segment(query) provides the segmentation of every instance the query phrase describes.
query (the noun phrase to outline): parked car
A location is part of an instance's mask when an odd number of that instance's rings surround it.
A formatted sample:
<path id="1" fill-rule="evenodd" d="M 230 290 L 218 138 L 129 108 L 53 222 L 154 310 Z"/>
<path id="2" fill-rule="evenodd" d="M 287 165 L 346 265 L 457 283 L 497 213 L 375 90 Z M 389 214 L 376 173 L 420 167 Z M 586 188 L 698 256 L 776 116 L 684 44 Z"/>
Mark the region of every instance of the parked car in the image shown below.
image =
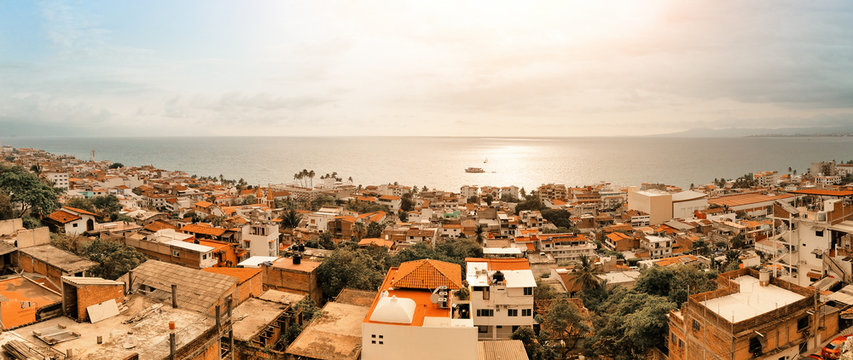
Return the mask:
<path id="1" fill-rule="evenodd" d="M 823 348 L 821 352 L 821 356 L 825 359 L 830 359 L 834 360 L 839 358 L 842 346 L 846 340 L 850 336 L 838 336 L 831 341 Z"/>
<path id="2" fill-rule="evenodd" d="M 811 354 L 804 357 L 803 358 L 803 359 L 824 360 L 824 358 L 816 354 Z"/>

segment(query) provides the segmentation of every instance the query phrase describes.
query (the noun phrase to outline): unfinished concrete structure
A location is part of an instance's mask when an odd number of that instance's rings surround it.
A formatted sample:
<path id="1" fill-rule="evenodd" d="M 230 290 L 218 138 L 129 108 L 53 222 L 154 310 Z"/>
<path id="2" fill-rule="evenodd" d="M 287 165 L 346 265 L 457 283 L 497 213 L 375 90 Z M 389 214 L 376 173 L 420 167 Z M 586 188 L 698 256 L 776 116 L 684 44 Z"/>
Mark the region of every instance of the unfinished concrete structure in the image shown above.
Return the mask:
<path id="1" fill-rule="evenodd" d="M 121 280 L 127 282 L 131 292 L 141 292 L 167 302 L 171 301 L 177 304 L 177 307 L 213 315 L 217 305 L 224 309 L 227 301 L 235 305 L 237 300 L 235 293 L 237 281 L 234 277 L 212 273 L 154 260 L 148 260 L 124 276 Z"/>
<path id="2" fill-rule="evenodd" d="M 672 311 L 669 317 L 669 333 L 668 346 L 670 359 L 748 359 L 755 358 L 796 359 L 802 353 L 816 349 L 823 339 L 839 331 L 836 322 L 827 321 L 826 317 L 832 315 L 822 310 L 815 291 L 770 276 L 770 272 L 746 268 L 721 274 L 717 280 L 720 286 L 717 290 L 691 295 L 681 309 Z"/>
<path id="3" fill-rule="evenodd" d="M 62 276 L 62 307 L 65 315 L 78 321 L 85 321 L 89 320 L 88 308 L 112 300 L 116 303 L 122 303 L 124 300 L 125 283 L 106 279 L 90 277 L 76 277 Z"/>
<path id="4" fill-rule="evenodd" d="M 336 301 L 327 303 L 323 308 L 320 316 L 312 320 L 297 338 L 288 346 L 286 353 L 293 359 L 316 360 L 355 360 L 360 358 L 361 353 L 362 330 L 361 325 L 364 318 L 369 310 L 376 293 L 369 291 L 345 289 L 337 296 Z"/>
<path id="5" fill-rule="evenodd" d="M 259 297 L 250 299 L 238 306 L 233 312 L 233 327 L 235 343 L 235 359 L 285 359 L 284 344 L 280 341 L 282 336 L 292 324 L 301 324 L 301 314 L 295 305 L 306 296 L 274 290 L 268 290 Z"/>
<path id="6" fill-rule="evenodd" d="M 21 271 L 43 275 L 50 281 L 47 285 L 53 289 L 59 291 L 62 276 L 86 276 L 88 270 L 97 265 L 96 263 L 50 245 L 40 245 L 17 250 L 17 255 L 13 255 L 13 262 Z"/>

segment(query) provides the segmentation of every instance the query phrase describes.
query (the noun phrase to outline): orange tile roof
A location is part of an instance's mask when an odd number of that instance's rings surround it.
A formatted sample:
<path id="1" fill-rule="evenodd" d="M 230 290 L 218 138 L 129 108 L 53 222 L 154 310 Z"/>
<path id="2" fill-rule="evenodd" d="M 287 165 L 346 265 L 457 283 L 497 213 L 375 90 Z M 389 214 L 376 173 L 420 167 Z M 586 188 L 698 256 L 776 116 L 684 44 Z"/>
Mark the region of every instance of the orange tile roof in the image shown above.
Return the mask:
<path id="1" fill-rule="evenodd" d="M 179 229 L 175 226 L 171 224 L 161 221 L 158 220 L 148 224 L 144 226 L 144 229 L 154 232 L 165 229 L 170 229 L 177 230 Z"/>
<path id="2" fill-rule="evenodd" d="M 799 189 L 801 190 L 789 191 L 789 193 L 809 195 L 830 196 L 853 196 L 853 191 L 832 190 L 812 189 Z"/>
<path id="3" fill-rule="evenodd" d="M 660 259 L 654 262 L 654 264 L 661 267 L 670 265 L 683 263 L 681 259 L 685 259 L 692 262 L 698 259 L 693 255 L 683 255 L 681 256 L 677 256 L 665 258 Z"/>
<path id="4" fill-rule="evenodd" d="M 227 229 L 213 227 L 205 225 L 195 224 L 189 224 L 182 227 L 180 231 L 199 234 L 213 236 L 221 236 Z"/>
<path id="5" fill-rule="evenodd" d="M 207 201 L 199 201 L 193 204 L 198 207 L 205 208 L 212 206 L 213 204 Z"/>
<path id="6" fill-rule="evenodd" d="M 393 324 L 403 326 L 413 326 L 418 327 L 423 326 L 425 317 L 450 318 L 450 309 L 444 309 L 440 308 L 430 300 L 432 292 L 427 289 L 399 289 L 392 287 L 392 283 L 398 278 L 397 274 L 400 272 L 400 268 L 392 267 L 389 270 L 383 283 L 380 287 L 370 309 L 367 313 L 363 321 L 366 323 L 383 323 L 381 322 L 371 321 L 370 318 L 375 310 L 381 296 L 383 292 L 387 291 L 389 296 L 395 296 L 401 298 L 407 298 L 413 300 L 416 305 L 411 324 Z"/>
<path id="7" fill-rule="evenodd" d="M 373 246 L 391 248 L 394 244 L 394 240 L 386 240 L 379 238 L 365 238 L 360 240 L 358 244 L 360 246 Z"/>
<path id="8" fill-rule="evenodd" d="M 98 216 L 98 215 L 88 211 L 81 209 L 64 206 L 63 205 L 62 209 L 66 209 L 79 214 L 84 214 L 94 216 Z"/>
<path id="9" fill-rule="evenodd" d="M 258 268 L 240 268 L 218 267 L 203 268 L 202 271 L 230 276 L 235 278 L 238 280 L 238 284 L 247 281 L 261 273 L 262 269 Z"/>
<path id="10" fill-rule="evenodd" d="M 528 260 L 524 258 L 505 258 L 501 259 L 497 258 L 465 258 L 466 263 L 473 262 L 483 262 L 488 263 L 489 269 L 495 271 L 524 270 L 529 270 L 530 266 Z"/>
<path id="11" fill-rule="evenodd" d="M 741 194 L 725 196 L 708 199 L 708 203 L 723 206 L 737 206 L 746 205 L 769 201 L 783 199 L 795 196 L 790 194 L 768 195 L 764 195 L 757 193 L 748 193 L 746 194 Z"/>
<path id="12" fill-rule="evenodd" d="M 47 216 L 51 219 L 61 224 L 65 224 L 69 222 L 81 219 L 81 217 L 71 213 L 62 210 L 58 210 Z"/>
<path id="13" fill-rule="evenodd" d="M 461 266 L 451 263 L 429 259 L 421 259 L 423 260 L 410 261 L 401 264 L 397 275 L 390 285 L 396 288 L 421 289 L 434 289 L 440 286 L 446 286 L 450 289 L 458 289 L 462 287 L 461 280 Z"/>
<path id="14" fill-rule="evenodd" d="M 388 200 L 399 200 L 402 198 L 397 196 L 384 195 L 382 196 L 380 196 L 379 199 Z"/>

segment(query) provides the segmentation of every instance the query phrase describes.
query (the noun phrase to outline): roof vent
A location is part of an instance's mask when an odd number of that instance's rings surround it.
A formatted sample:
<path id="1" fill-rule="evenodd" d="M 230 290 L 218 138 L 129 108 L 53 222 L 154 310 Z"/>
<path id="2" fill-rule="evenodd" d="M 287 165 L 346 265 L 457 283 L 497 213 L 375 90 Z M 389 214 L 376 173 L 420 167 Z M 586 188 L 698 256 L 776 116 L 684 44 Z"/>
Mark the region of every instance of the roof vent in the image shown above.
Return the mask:
<path id="1" fill-rule="evenodd" d="M 298 265 L 301 264 L 301 258 L 302 258 L 300 254 L 294 254 L 292 258 L 292 261 L 294 265 Z"/>

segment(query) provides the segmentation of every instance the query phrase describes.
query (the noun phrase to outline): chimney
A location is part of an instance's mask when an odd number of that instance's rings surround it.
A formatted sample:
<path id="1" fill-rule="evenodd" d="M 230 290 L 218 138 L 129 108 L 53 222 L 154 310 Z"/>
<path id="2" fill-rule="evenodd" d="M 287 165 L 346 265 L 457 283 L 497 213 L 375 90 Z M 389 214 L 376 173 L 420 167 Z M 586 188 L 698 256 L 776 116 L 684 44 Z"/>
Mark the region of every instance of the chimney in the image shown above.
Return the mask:
<path id="1" fill-rule="evenodd" d="M 299 254 L 294 254 L 292 258 L 292 261 L 294 265 L 298 265 L 301 264 L 301 255 Z"/>
<path id="2" fill-rule="evenodd" d="M 172 306 L 173 308 L 177 308 L 178 307 L 177 302 L 177 285 L 172 283 L 171 288 L 172 302 Z"/>
<path id="3" fill-rule="evenodd" d="M 765 287 L 769 285 L 770 283 L 770 270 L 766 269 L 767 268 L 762 268 L 759 273 L 759 280 L 760 286 Z"/>

